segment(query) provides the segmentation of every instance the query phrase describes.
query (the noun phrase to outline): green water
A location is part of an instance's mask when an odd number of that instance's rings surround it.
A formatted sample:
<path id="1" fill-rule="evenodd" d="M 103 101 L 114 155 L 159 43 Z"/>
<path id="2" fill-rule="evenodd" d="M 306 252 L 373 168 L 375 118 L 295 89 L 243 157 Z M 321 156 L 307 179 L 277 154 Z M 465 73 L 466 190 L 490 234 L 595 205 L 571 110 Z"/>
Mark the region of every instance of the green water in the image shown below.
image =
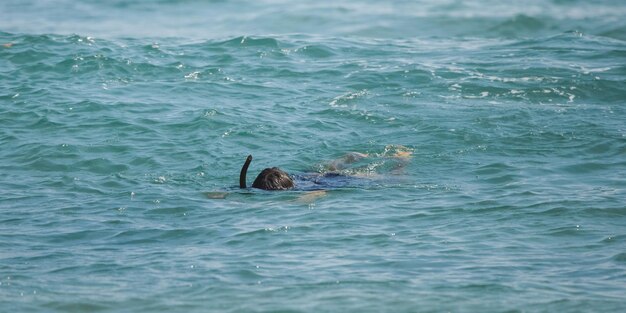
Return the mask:
<path id="1" fill-rule="evenodd" d="M 626 67 L 625 6 L 618 1 L 531 1 L 520 5 L 488 1 L 306 2 L 266 1 L 119 1 L 103 3 L 96 1 L 4 1 L 0 7 L 0 312 L 341 312 L 620 312 L 626 308 Z M 300 190 L 273 192 L 237 188 L 240 167 L 248 154 L 254 155 L 248 182 L 264 167 L 277 166 L 293 174 L 326 172 L 330 162 L 353 151 L 369 155 L 341 171 L 355 178 L 313 194 Z"/>

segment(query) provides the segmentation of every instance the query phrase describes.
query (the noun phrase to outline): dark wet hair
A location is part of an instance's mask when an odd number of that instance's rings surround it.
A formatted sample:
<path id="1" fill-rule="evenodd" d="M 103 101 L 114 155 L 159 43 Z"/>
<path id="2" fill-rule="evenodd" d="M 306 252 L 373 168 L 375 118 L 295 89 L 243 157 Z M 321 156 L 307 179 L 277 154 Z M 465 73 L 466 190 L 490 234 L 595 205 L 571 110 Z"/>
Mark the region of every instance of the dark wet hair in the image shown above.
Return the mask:
<path id="1" fill-rule="evenodd" d="M 293 188 L 294 186 L 293 180 L 291 179 L 287 173 L 276 167 L 264 169 L 256 178 L 252 185 L 253 188 L 257 188 L 267 190 L 284 190 Z"/>

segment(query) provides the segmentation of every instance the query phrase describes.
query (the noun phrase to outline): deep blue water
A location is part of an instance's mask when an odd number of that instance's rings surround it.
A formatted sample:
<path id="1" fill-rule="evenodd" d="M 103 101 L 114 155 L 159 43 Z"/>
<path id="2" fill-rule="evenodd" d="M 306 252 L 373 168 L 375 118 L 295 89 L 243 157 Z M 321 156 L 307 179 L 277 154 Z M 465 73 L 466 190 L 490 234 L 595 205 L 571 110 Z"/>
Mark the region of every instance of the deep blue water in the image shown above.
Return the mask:
<path id="1" fill-rule="evenodd" d="M 499 1 L 207 1 L 11 1 L 0 2 L 0 312 L 523 312 L 622 312 L 626 307 L 626 8 L 622 1 L 528 1 L 518 4 Z M 324 185 L 326 193 L 299 190 L 274 192 L 237 188 L 239 171 L 248 153 L 254 156 L 247 182 L 265 167 L 277 166 L 292 174 L 327 173 L 340 164 L 338 180 Z M 368 156 L 350 164 L 332 162 L 354 151 Z"/>

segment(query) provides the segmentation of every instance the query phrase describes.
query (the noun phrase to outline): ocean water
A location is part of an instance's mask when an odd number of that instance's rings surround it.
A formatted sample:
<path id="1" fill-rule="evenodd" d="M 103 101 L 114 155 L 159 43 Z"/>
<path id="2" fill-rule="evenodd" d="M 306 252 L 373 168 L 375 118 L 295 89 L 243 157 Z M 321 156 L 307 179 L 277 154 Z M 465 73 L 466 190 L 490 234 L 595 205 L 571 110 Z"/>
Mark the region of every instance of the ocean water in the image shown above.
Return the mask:
<path id="1" fill-rule="evenodd" d="M 513 3 L 501 1 L 252 1 L 246 0 L 68 1 L 3 0 L 0 7 L 0 312 L 623 312 L 626 308 L 626 5 L 621 1 L 536 0 Z M 356 151 L 368 156 L 340 169 L 349 178 L 322 192 L 293 191 L 273 192 L 237 188 L 239 171 L 248 153 L 253 155 L 248 182 L 264 167 L 277 166 L 293 174 L 328 172 L 332 161 Z"/>

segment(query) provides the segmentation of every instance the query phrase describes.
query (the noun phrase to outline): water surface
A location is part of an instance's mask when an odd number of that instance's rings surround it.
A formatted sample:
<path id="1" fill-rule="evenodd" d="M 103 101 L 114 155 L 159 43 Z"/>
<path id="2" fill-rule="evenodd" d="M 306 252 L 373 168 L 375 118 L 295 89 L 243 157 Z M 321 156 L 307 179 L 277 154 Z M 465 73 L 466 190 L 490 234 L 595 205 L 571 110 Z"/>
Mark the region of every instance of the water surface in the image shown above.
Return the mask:
<path id="1" fill-rule="evenodd" d="M 0 312 L 164 311 L 181 312 L 349 312 L 622 311 L 626 306 L 626 106 L 626 39 L 625 6 L 619 1 L 531 1 L 514 5 L 497 1 L 358 1 L 115 1 L 3 1 L 0 5 L 0 275 Z M 264 167 L 278 166 L 292 173 L 324 172 L 326 162 L 354 151 L 371 156 L 345 170 L 364 179 L 310 197 L 303 191 L 269 192 L 237 189 L 239 170 L 247 154 L 254 154 L 248 181 Z M 399 151 L 412 152 L 408 164 L 398 169 L 390 156 Z M 210 197 L 214 192 L 226 192 L 226 197 Z"/>

